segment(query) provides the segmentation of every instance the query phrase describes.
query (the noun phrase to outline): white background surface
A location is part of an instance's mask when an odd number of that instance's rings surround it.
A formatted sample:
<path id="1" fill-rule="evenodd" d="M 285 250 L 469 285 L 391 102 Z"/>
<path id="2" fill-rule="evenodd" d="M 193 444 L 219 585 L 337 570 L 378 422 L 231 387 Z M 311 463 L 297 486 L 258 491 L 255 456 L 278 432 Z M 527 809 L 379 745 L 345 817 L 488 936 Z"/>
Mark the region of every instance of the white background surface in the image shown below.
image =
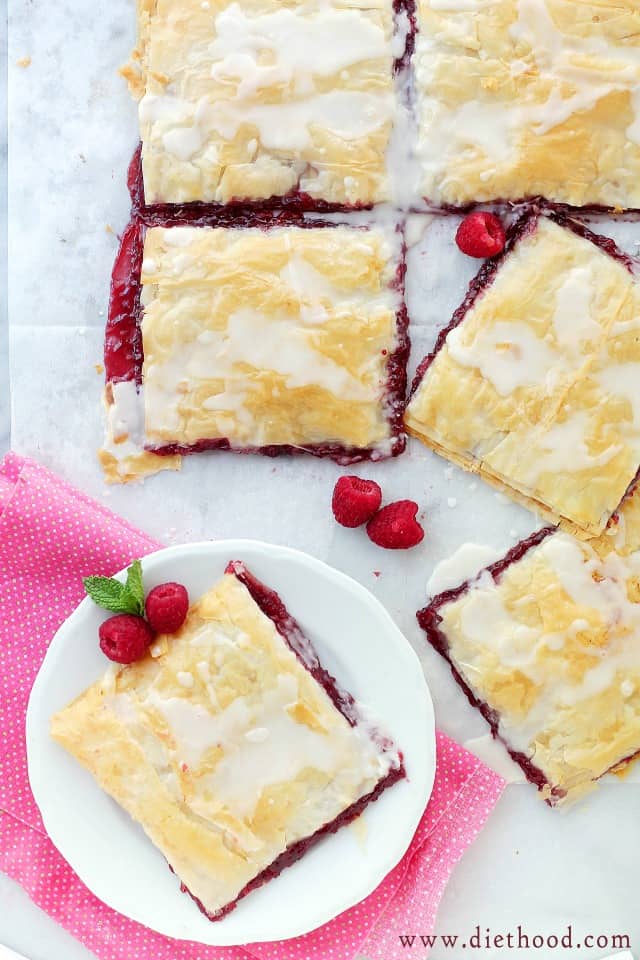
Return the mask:
<path id="1" fill-rule="evenodd" d="M 420 654 L 433 692 L 439 726 L 461 742 L 484 733 L 486 728 L 453 683 L 443 662 L 426 647 L 413 615 L 425 599 L 425 583 L 435 563 L 468 539 L 505 549 L 536 526 L 536 519 L 412 442 L 408 453 L 393 462 L 354 471 L 377 478 L 388 500 L 406 496 L 420 501 L 428 533 L 422 546 L 406 553 L 385 552 L 370 544 L 361 531 L 344 531 L 332 522 L 329 505 L 332 486 L 341 470 L 331 463 L 304 459 L 275 461 L 222 454 L 187 459 L 182 474 L 163 474 L 138 487 L 104 489 L 94 452 L 102 435 L 99 402 L 102 380 L 93 365 L 101 361 L 101 340 L 116 239 L 106 225 L 120 232 L 128 217 L 125 169 L 136 142 L 135 112 L 116 68 L 127 57 L 134 35 L 133 0 L 89 4 L 84 0 L 10 0 L 10 304 L 13 394 L 13 446 L 18 452 L 33 456 L 166 543 L 221 537 L 256 537 L 301 548 L 354 576 L 379 597 Z M 567 813 L 551 812 L 525 784 L 509 787 L 481 836 L 457 868 L 442 903 L 436 932 L 459 934 L 463 943 L 478 925 L 499 934 L 522 925 L 528 933 L 562 933 L 571 922 L 577 935 L 628 933 L 637 952 L 640 945 L 637 860 L 640 849 L 640 785 L 613 782 Z M 453 243 L 456 218 L 432 221 L 421 247 L 410 258 L 410 288 L 414 367 L 458 302 L 477 265 L 458 254 Z M 3 878 L 0 882 L 0 940 L 37 960 L 87 960 L 89 954 L 33 906 L 17 886 Z M 541 956 L 541 951 L 449 950 L 440 945 L 432 950 L 432 960 Z M 636 253 L 640 224 L 619 226 L 618 233 Z M 611 950 L 549 951 L 548 956 L 600 957 Z M 16 66 L 17 58 L 32 56 L 28 70 Z M 407 950 L 410 960 L 423 954 Z"/>

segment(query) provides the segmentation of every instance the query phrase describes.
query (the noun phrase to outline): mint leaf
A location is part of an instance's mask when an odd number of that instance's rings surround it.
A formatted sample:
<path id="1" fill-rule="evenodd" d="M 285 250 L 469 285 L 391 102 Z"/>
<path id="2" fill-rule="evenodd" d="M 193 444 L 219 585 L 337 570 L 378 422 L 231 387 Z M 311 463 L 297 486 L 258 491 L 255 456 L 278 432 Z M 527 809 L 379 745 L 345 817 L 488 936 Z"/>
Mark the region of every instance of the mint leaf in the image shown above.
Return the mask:
<path id="1" fill-rule="evenodd" d="M 122 612 L 126 606 L 125 591 L 124 585 L 114 579 L 100 576 L 93 576 L 82 579 L 86 592 L 97 605 L 109 610 L 116 612 Z"/>
<path id="2" fill-rule="evenodd" d="M 91 576 L 82 579 L 87 594 L 97 605 L 114 613 L 130 613 L 140 616 L 144 615 L 144 590 L 140 560 L 136 560 L 128 569 L 126 583 L 122 583 L 115 579 L 102 576 Z"/>
<path id="3" fill-rule="evenodd" d="M 139 560 L 135 560 L 127 571 L 127 578 L 124 591 L 127 598 L 136 607 L 136 611 L 141 617 L 144 613 L 144 590 L 142 574 L 142 567 Z"/>

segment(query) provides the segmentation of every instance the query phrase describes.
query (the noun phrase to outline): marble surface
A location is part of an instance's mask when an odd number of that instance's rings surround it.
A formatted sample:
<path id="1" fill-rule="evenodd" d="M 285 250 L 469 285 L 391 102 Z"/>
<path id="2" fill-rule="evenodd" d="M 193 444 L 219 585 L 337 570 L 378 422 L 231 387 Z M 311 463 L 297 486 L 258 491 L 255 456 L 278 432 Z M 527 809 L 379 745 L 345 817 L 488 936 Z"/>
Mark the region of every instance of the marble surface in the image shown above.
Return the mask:
<path id="1" fill-rule="evenodd" d="M 360 580 L 380 598 L 419 652 L 433 692 L 439 726 L 461 742 L 486 732 L 484 723 L 461 696 L 440 659 L 424 646 L 413 612 L 424 602 L 426 581 L 434 565 L 467 539 L 504 549 L 536 527 L 537 519 L 413 443 L 401 459 L 356 472 L 374 472 L 388 499 L 413 496 L 424 508 L 428 536 L 418 549 L 401 555 L 379 551 L 361 534 L 334 526 L 329 514 L 330 489 L 341 471 L 331 463 L 301 459 L 275 461 L 222 454 L 188 459 L 181 474 L 162 474 L 141 486 L 105 489 L 94 455 L 101 433 L 99 362 L 111 264 L 128 209 L 124 172 L 136 141 L 135 113 L 116 67 L 126 58 L 133 39 L 133 1 L 115 0 L 88 8 L 82 0 L 10 0 L 9 105 L 10 109 L 9 300 L 14 449 L 38 459 L 166 543 L 230 536 L 254 536 L 307 550 Z M 564 815 L 547 809 L 527 785 L 510 786 L 480 838 L 456 869 L 440 910 L 437 932 L 467 939 L 477 925 L 504 934 L 521 925 L 532 934 L 562 933 L 570 922 L 578 935 L 627 933 L 640 950 L 640 914 L 637 908 L 637 852 L 640 847 L 640 784 L 615 782 Z M 415 366 L 461 297 L 476 266 L 453 246 L 456 218 L 424 218 L 425 237 L 411 252 L 409 286 Z M 36 909 L 18 887 L 3 877 L 0 881 L 0 940 L 34 960 L 87 960 L 89 953 Z M 640 224 L 600 225 L 636 252 Z M 2 416 L 6 419 L 8 395 L 6 375 L 0 370 Z M 446 960 L 453 952 L 439 943 L 431 953 L 432 960 Z M 595 947 L 578 951 L 587 960 L 612 952 Z M 510 957 L 507 950 L 483 949 L 485 959 Z M 477 957 L 476 949 L 457 948 L 454 960 Z M 540 950 L 521 950 L 517 957 L 540 957 Z M 407 951 L 408 960 L 422 960 L 423 952 Z M 24 56 L 32 58 L 28 68 L 16 65 Z M 549 956 L 577 955 L 560 949 Z M 0 420 L 0 446 L 7 429 Z"/>

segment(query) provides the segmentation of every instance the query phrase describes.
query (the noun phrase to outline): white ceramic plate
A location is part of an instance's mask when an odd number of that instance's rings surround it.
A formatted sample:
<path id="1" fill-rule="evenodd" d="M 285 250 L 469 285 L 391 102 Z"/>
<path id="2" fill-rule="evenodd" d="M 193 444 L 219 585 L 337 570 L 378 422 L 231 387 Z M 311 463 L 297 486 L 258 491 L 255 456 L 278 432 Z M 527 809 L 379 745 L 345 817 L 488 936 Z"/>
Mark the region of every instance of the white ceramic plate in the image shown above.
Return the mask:
<path id="1" fill-rule="evenodd" d="M 228 560 L 242 559 L 254 574 L 277 591 L 314 644 L 323 663 L 342 685 L 371 708 L 403 751 L 409 778 L 386 791 L 365 813 L 366 832 L 347 827 L 322 842 L 274 880 L 248 896 L 222 921 L 210 923 L 187 895 L 180 893 L 178 881 L 142 830 L 94 781 L 90 774 L 48 736 L 49 718 L 99 677 L 107 664 L 96 642 L 99 623 L 109 615 L 86 598 L 56 633 L 32 689 L 27 715 L 28 768 L 32 790 L 51 840 L 91 891 L 112 908 L 162 934 L 212 945 L 223 945 L 285 939 L 309 932 L 365 898 L 398 862 L 407 849 L 432 790 L 435 771 L 435 736 L 432 702 L 417 656 L 379 602 L 363 586 L 310 556 L 291 549 L 248 540 L 229 540 L 172 547 L 147 556 L 143 561 L 146 590 L 167 579 L 185 583 L 193 600 L 205 592 L 223 573 Z M 329 876 L 340 877 L 340 883 L 326 883 Z"/>

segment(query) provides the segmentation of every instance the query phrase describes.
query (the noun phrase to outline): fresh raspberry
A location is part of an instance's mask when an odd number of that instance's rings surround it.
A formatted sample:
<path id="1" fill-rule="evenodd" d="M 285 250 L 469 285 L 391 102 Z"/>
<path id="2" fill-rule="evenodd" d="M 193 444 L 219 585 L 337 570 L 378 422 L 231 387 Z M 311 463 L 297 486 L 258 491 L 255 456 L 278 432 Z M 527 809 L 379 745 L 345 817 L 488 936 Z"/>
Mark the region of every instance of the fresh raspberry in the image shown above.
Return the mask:
<path id="1" fill-rule="evenodd" d="M 99 629 L 100 648 L 109 659 L 118 663 L 125 664 L 134 662 L 142 658 L 154 637 L 153 631 L 149 625 L 142 617 L 131 614 L 118 614 L 103 622 Z"/>
<path id="2" fill-rule="evenodd" d="M 332 509 L 336 521 L 343 526 L 353 528 L 360 526 L 372 517 L 379 508 L 382 500 L 382 492 L 380 486 L 372 480 L 362 479 L 356 476 L 342 476 L 337 482 L 334 488 L 332 500 Z"/>
<path id="3" fill-rule="evenodd" d="M 458 247 L 463 253 L 476 258 L 494 257 L 504 249 L 505 243 L 505 230 L 499 218 L 489 212 L 479 211 L 468 215 L 461 223 L 457 230 L 455 239 Z"/>
<path id="4" fill-rule="evenodd" d="M 415 546 L 423 540 L 424 530 L 415 518 L 418 510 L 418 504 L 410 500 L 400 500 L 384 506 L 367 524 L 367 534 L 372 541 L 379 546 L 388 549 L 407 549 Z"/>
<path id="5" fill-rule="evenodd" d="M 158 586 L 151 590 L 146 599 L 145 609 L 148 620 L 154 630 L 158 633 L 174 633 L 181 627 L 186 618 L 189 606 L 189 598 L 186 588 L 181 584 L 174 582 L 169 582 Z"/>

